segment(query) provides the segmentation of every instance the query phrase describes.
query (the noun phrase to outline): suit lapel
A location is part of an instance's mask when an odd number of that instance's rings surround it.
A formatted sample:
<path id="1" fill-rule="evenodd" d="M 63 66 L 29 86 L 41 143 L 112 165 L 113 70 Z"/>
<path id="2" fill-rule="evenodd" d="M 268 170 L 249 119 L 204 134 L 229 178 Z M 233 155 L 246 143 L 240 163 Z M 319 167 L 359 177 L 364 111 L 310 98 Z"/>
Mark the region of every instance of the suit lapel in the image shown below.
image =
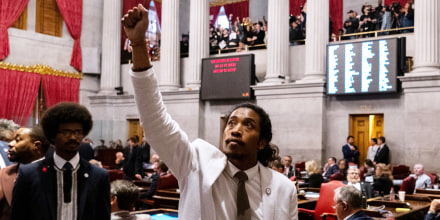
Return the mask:
<path id="1" fill-rule="evenodd" d="M 271 171 L 259 163 L 258 162 L 260 173 L 260 177 L 262 194 L 263 214 L 263 218 L 266 219 L 274 219 L 275 209 L 274 205 L 275 203 L 275 197 L 272 193 L 273 190 L 271 185 L 273 176 L 272 175 Z"/>
<path id="2" fill-rule="evenodd" d="M 53 154 L 47 157 L 47 159 L 43 161 L 42 166 L 41 165 L 37 171 L 41 173 L 40 177 L 41 177 L 42 182 L 46 189 L 45 188 L 47 198 L 47 202 L 49 206 L 50 213 L 52 217 L 52 219 L 57 219 L 57 205 L 58 201 L 57 196 L 57 187 L 58 189 L 57 182 L 56 171 L 54 166 Z"/>
<path id="3" fill-rule="evenodd" d="M 82 218 L 84 214 L 84 210 L 87 199 L 87 197 L 91 181 L 87 181 L 91 178 L 90 173 L 90 169 L 91 169 L 90 165 L 86 160 L 80 159 L 80 166 L 77 175 L 77 180 L 78 186 L 77 184 L 78 205 L 78 219 L 82 219 Z"/>

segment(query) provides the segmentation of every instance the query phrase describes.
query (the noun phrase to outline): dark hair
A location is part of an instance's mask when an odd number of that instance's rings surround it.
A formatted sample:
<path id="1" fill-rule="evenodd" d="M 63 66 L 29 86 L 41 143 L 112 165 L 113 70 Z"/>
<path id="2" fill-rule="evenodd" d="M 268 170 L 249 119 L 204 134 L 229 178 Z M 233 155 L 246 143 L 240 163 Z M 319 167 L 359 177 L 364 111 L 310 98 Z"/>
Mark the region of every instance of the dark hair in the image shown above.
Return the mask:
<path id="1" fill-rule="evenodd" d="M 247 108 L 252 110 L 259 115 L 260 121 L 260 136 L 259 141 L 266 141 L 266 146 L 258 151 L 258 161 L 267 167 L 269 163 L 274 160 L 278 157 L 278 148 L 270 143 L 272 139 L 272 127 L 270 118 L 268 114 L 260 107 L 254 104 L 250 103 L 243 103 L 238 105 L 237 105 L 229 112 L 225 118 L 225 123 L 226 125 L 232 113 L 236 110 L 240 108 Z"/>
<path id="2" fill-rule="evenodd" d="M 138 199 L 140 194 L 138 187 L 133 183 L 127 180 L 116 180 L 112 182 L 111 183 L 110 189 L 111 197 L 117 196 L 118 209 L 122 210 L 126 210 L 131 211 L 135 203 Z"/>
<path id="3" fill-rule="evenodd" d="M 352 138 L 354 139 L 354 137 L 350 135 L 351 136 L 348 136 L 346 140 L 348 141 L 351 137 Z"/>
<path id="4" fill-rule="evenodd" d="M 379 138 L 382 142 L 383 143 L 387 142 L 386 141 L 386 140 L 384 136 L 380 136 Z"/>
<path id="5" fill-rule="evenodd" d="M 373 163 L 370 159 L 366 159 L 368 160 L 365 160 L 365 164 L 369 166 L 370 167 L 374 167 L 375 168 L 374 164 Z"/>
<path id="6" fill-rule="evenodd" d="M 330 157 L 333 161 L 335 164 L 337 161 L 338 160 L 334 157 Z"/>
<path id="7" fill-rule="evenodd" d="M 137 140 L 136 137 L 133 136 L 129 138 L 128 141 L 131 141 L 133 144 L 137 144 Z"/>
<path id="8" fill-rule="evenodd" d="M 157 164 L 158 167 L 157 168 L 161 170 L 163 172 L 167 172 L 168 171 L 168 167 L 167 166 L 163 161 L 159 161 L 158 166 Z"/>
<path id="9" fill-rule="evenodd" d="M 41 156 L 44 156 L 50 146 L 50 142 L 48 140 L 45 136 L 43 130 L 38 126 L 34 126 L 29 134 L 31 141 L 40 141 L 41 143 L 41 148 L 40 153 L 41 151 Z"/>
<path id="10" fill-rule="evenodd" d="M 41 121 L 42 128 L 48 140 L 53 143 L 52 139 L 57 135 L 59 129 L 59 125 L 65 123 L 78 123 L 82 124 L 83 130 L 83 136 L 86 136 L 90 131 L 93 125 L 93 123 L 91 115 L 87 108 L 79 104 L 70 102 L 61 102 L 48 109 L 45 113 Z"/>
<path id="11" fill-rule="evenodd" d="M 377 144 L 377 138 L 371 138 L 372 141 L 376 144 Z"/>

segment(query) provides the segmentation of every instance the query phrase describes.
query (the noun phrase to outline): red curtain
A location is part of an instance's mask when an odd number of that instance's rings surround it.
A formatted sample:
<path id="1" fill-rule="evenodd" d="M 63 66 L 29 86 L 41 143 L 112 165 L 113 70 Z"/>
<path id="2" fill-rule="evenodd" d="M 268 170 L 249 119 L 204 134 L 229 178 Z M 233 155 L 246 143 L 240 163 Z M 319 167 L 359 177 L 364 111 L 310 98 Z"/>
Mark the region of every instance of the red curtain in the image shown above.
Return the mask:
<path id="1" fill-rule="evenodd" d="M 396 0 L 385 0 L 384 6 L 385 5 L 390 5 L 388 6 L 392 5 L 393 2 L 396 1 Z M 399 2 L 402 7 L 404 7 L 404 5 L 409 1 L 407 0 L 397 0 Z"/>
<path id="2" fill-rule="evenodd" d="M 343 28 L 343 0 L 329 0 L 330 10 L 329 15 L 330 13 L 330 18 L 332 22 L 333 31 L 332 32 L 336 34 L 338 33 L 338 30 Z"/>
<path id="3" fill-rule="evenodd" d="M 49 75 L 42 75 L 43 83 L 44 94 L 47 108 L 49 108 L 57 103 L 66 101 L 71 102 L 79 102 L 79 93 L 80 79 L 59 76 Z"/>
<path id="4" fill-rule="evenodd" d="M 210 7 L 210 12 L 209 12 L 210 14 L 208 15 L 214 19 L 210 20 L 210 24 L 213 24 L 211 25 L 215 24 L 217 18 L 219 14 L 221 7 L 222 6 L 214 6 Z"/>
<path id="5" fill-rule="evenodd" d="M 20 71 L 16 70 L 0 69 L 0 102 L 2 106 L 0 109 L 0 118 L 4 118 L 12 120 L 16 123 L 22 126 L 27 126 L 28 121 L 33 109 L 38 93 L 41 77 L 40 79 L 40 74 Z"/>
<path id="6" fill-rule="evenodd" d="M 4 60 L 10 53 L 9 48 L 9 44 L 8 33 L 7 29 L 17 20 L 27 5 L 29 0 L 1 0 L 0 3 L 0 60 Z"/>
<path id="7" fill-rule="evenodd" d="M 158 17 L 159 23 L 160 26 L 161 24 L 161 1 L 154 0 L 155 8 L 156 8 L 156 12 Z"/>
<path id="8" fill-rule="evenodd" d="M 233 17 L 234 22 L 237 16 L 241 18 L 240 19 L 241 21 L 243 17 L 249 17 L 249 1 L 242 1 L 244 2 L 240 2 L 224 5 L 226 17 L 227 16 L 228 18 L 230 13 L 231 15 L 232 13 Z M 260 17 L 259 19 L 261 19 Z"/>
<path id="9" fill-rule="evenodd" d="M 82 69 L 82 59 L 80 41 L 82 25 L 82 20 L 83 0 L 56 0 L 59 8 L 67 27 L 70 34 L 74 40 L 73 50 L 70 65 L 74 67 L 79 71 L 83 70 Z"/>
<path id="10" fill-rule="evenodd" d="M 291 15 L 295 16 L 300 15 L 301 11 L 301 7 L 306 3 L 306 0 L 289 0 L 289 5 L 290 3 L 289 10 L 290 15 Z"/>

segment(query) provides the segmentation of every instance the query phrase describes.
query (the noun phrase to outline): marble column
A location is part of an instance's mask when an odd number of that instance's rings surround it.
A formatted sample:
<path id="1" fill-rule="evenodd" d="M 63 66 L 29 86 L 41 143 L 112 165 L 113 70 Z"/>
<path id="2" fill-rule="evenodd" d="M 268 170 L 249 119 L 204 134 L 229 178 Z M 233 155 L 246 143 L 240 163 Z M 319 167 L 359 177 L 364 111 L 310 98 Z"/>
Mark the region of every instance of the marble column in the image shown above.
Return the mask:
<path id="1" fill-rule="evenodd" d="M 305 67 L 305 71 L 304 78 L 298 82 L 321 82 L 325 81 L 326 65 L 326 47 L 329 41 L 329 0 L 314 0 L 312 1 L 307 1 L 307 17 L 306 24 Z"/>
<path id="2" fill-rule="evenodd" d="M 103 3 L 103 21 L 102 44 L 102 51 L 100 87 L 100 95 L 116 95 L 114 88 L 120 86 L 120 62 L 121 54 L 120 50 L 121 46 L 121 27 L 122 5 L 122 0 L 104 0 Z"/>
<path id="3" fill-rule="evenodd" d="M 158 74 L 159 78 L 159 86 L 162 91 L 168 91 L 177 90 L 180 86 L 180 53 L 179 30 L 179 0 L 162 0 L 162 20 L 161 47 L 160 74 Z"/>
<path id="4" fill-rule="evenodd" d="M 201 81 L 201 64 L 202 58 L 209 57 L 209 1 L 205 0 L 191 0 L 190 5 L 190 19 L 189 42 L 189 71 L 186 77 L 186 87 L 194 89 L 199 89 Z"/>
<path id="5" fill-rule="evenodd" d="M 415 1 L 415 30 L 414 37 L 416 41 L 414 61 L 414 67 L 410 75 L 439 75 L 440 73 L 440 1 L 436 0 L 424 0 L 420 1 Z"/>
<path id="6" fill-rule="evenodd" d="M 288 63 L 289 59 L 289 26 L 288 22 L 289 12 L 289 0 L 268 0 L 268 29 L 267 36 L 268 34 L 267 53 L 267 67 L 265 79 L 264 84 L 280 84 L 285 81 L 277 76 L 285 76 L 289 77 L 289 67 Z"/>

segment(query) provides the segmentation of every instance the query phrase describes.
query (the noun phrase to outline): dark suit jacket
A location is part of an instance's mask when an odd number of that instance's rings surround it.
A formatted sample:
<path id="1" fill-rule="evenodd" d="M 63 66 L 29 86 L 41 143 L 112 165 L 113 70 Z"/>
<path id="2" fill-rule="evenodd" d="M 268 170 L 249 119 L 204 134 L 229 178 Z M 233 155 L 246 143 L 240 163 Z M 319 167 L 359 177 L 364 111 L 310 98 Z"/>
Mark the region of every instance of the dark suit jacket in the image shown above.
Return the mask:
<path id="1" fill-rule="evenodd" d="M 366 182 L 360 182 L 361 189 L 361 193 L 365 195 L 366 197 L 366 199 L 373 198 L 375 195 L 374 191 L 373 193 L 373 188 L 371 184 Z M 346 185 L 349 183 L 347 182 L 349 181 L 345 180 L 342 182 Z"/>
<path id="2" fill-rule="evenodd" d="M 138 146 L 133 147 L 131 154 L 130 152 L 130 148 L 129 146 L 125 148 L 124 153 L 123 169 L 124 173 L 125 174 L 127 179 L 134 179 L 135 174 L 139 174 L 143 177 L 144 175 L 142 163 L 142 154 L 140 150 L 140 147 Z"/>
<path id="3" fill-rule="evenodd" d="M 374 162 L 379 163 L 389 164 L 389 148 L 385 143 L 384 145 L 381 149 L 377 151 L 374 160 Z"/>
<path id="4" fill-rule="evenodd" d="M 339 170 L 338 165 L 336 164 L 332 166 L 331 166 L 325 174 L 324 177 L 328 178 L 327 179 L 332 175 L 338 172 Z"/>
<path id="5" fill-rule="evenodd" d="M 440 219 L 440 215 L 438 215 L 434 213 L 427 213 L 425 217 L 425 220 L 438 220 Z"/>
<path id="6" fill-rule="evenodd" d="M 289 166 L 288 168 L 287 177 L 290 178 L 295 175 L 296 177 L 297 175 L 294 169 L 293 170 L 293 166 Z"/>
<path id="7" fill-rule="evenodd" d="M 364 213 L 362 210 L 361 210 L 357 212 L 351 216 L 346 220 L 372 220 L 374 219 Z"/>
<path id="8" fill-rule="evenodd" d="M 0 155 L 3 159 L 4 161 L 6 166 L 12 165 L 13 164 L 8 158 L 8 153 L 7 153 L 9 149 L 8 143 L 3 141 L 0 141 Z"/>
<path id="9" fill-rule="evenodd" d="M 57 182 L 55 169 L 53 155 L 49 155 L 46 159 L 38 162 L 20 166 L 13 193 L 11 216 L 11 220 L 22 220 L 26 219 L 41 220 L 56 220 L 57 216 Z M 108 173 L 106 170 L 92 165 L 87 161 L 81 158 L 79 163 L 80 167 L 77 174 L 77 196 L 78 220 L 109 220 L 111 211 L 110 206 L 110 189 Z"/>
<path id="10" fill-rule="evenodd" d="M 351 147 L 347 144 L 345 144 L 344 146 L 343 144 L 342 150 L 344 158 L 345 159 L 349 162 L 353 162 L 357 164 L 359 164 L 359 158 L 360 154 L 358 150 L 357 146 L 353 145 L 355 149 L 354 151 L 349 148 Z"/>

